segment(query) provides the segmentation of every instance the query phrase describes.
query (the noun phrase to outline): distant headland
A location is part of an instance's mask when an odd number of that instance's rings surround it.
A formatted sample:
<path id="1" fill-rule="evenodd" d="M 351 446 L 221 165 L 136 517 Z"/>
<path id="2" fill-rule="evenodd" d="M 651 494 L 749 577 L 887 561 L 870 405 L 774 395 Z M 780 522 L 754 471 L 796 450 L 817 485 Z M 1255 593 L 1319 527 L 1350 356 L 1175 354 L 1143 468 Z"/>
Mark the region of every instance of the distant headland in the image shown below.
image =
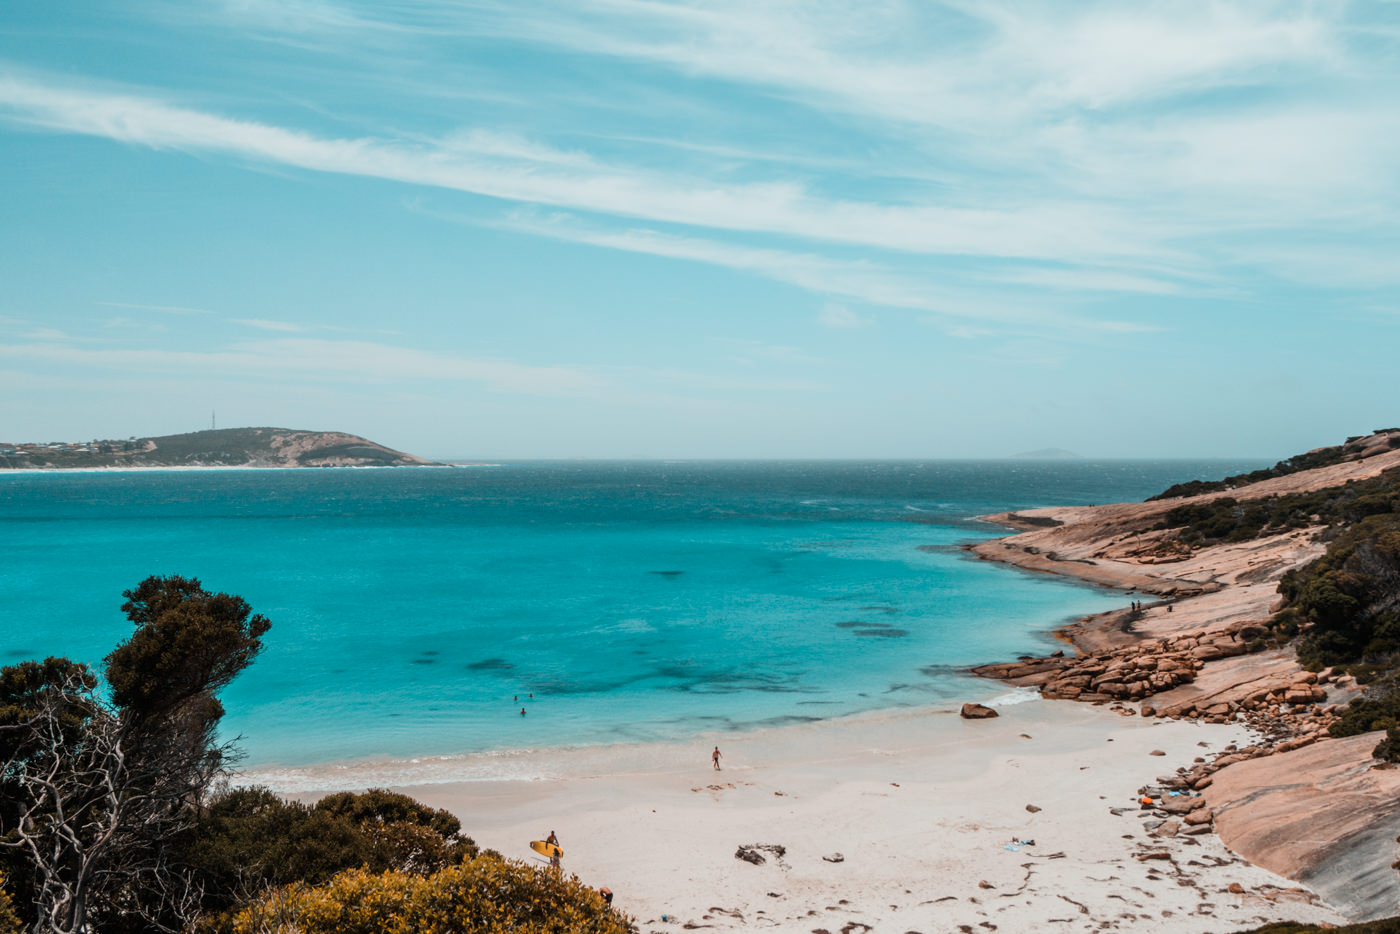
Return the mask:
<path id="1" fill-rule="evenodd" d="M 166 436 L 84 442 L 0 443 L 0 469 L 50 469 L 223 467 L 276 468 L 303 467 L 373 467 L 435 465 L 433 461 L 397 451 L 352 434 L 265 427 L 208 430 Z"/>

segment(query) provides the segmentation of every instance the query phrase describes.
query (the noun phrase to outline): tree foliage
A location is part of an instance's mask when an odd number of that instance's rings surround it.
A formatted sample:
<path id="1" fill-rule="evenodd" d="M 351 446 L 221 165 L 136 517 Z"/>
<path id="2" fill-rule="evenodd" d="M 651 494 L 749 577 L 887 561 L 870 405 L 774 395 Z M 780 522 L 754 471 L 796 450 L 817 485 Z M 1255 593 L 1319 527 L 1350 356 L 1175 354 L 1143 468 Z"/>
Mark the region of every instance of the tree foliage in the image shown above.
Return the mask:
<path id="1" fill-rule="evenodd" d="M 261 638 L 271 626 L 264 616 L 252 614 L 251 608 L 240 596 L 206 592 L 198 579 L 152 576 L 122 595 L 128 599 L 121 609 L 137 628 L 131 637 L 106 657 L 106 674 L 114 702 L 131 721 L 156 718 L 181 706 L 196 702 L 196 714 L 216 721 L 224 712 L 214 696 L 253 661 L 262 648 Z"/>
<path id="2" fill-rule="evenodd" d="M 126 593 L 125 612 L 137 630 L 107 658 L 105 669 L 112 700 L 99 697 L 97 678 L 86 667 L 59 657 L 0 669 L 0 779 L 4 793 L 0 822 L 3 868 L 33 894 L 18 906 L 26 921 L 57 932 L 181 929 L 198 913 L 201 897 L 193 872 L 181 857 L 199 807 L 224 767 L 229 750 L 215 742 L 215 729 L 223 711 L 215 694 L 257 655 L 269 623 L 235 596 L 208 593 L 195 579 L 151 577 Z"/>
<path id="3" fill-rule="evenodd" d="M 281 799 L 265 788 L 243 788 L 216 793 L 232 750 L 216 741 L 215 730 L 223 711 L 216 694 L 258 655 L 270 623 L 239 597 L 207 592 L 196 579 L 151 577 L 123 595 L 134 633 L 107 657 L 103 672 L 111 697 L 104 698 L 102 680 L 86 666 L 58 657 L 0 668 L 0 934 L 28 929 L 63 934 L 198 930 L 310 932 L 521 932 L 525 934 L 612 934 L 631 930 L 629 922 L 578 881 L 479 851 L 453 815 L 384 789 L 332 795 L 311 806 Z M 12 913 L 4 889 L 19 896 Z"/>

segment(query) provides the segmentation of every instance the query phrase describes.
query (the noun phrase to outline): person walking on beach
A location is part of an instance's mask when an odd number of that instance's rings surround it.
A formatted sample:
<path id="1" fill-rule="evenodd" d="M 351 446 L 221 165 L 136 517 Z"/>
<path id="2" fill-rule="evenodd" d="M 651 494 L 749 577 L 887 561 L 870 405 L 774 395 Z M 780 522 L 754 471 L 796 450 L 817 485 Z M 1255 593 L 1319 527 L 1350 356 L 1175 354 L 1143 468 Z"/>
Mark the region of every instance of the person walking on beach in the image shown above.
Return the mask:
<path id="1" fill-rule="evenodd" d="M 550 863 L 551 867 L 558 868 L 560 865 L 560 856 L 561 848 L 555 832 L 552 829 L 545 841 L 555 847 L 550 856 Z"/>
<path id="2" fill-rule="evenodd" d="M 721 770 L 720 762 L 721 754 L 717 745 L 713 751 L 711 756 L 715 772 Z"/>

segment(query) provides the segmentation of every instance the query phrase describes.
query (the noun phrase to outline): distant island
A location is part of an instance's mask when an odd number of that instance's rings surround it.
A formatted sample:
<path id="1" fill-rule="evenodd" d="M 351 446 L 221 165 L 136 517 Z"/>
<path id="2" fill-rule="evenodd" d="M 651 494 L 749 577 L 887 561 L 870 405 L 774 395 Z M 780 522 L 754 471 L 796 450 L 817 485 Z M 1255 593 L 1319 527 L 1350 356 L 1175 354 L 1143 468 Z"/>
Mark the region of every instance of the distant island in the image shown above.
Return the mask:
<path id="1" fill-rule="evenodd" d="M 0 443 L 0 469 L 58 469 L 196 467 L 248 467 L 253 468 L 403 466 L 435 465 L 433 461 L 394 450 L 352 434 L 263 427 L 208 430 L 167 436 L 84 442 Z"/>

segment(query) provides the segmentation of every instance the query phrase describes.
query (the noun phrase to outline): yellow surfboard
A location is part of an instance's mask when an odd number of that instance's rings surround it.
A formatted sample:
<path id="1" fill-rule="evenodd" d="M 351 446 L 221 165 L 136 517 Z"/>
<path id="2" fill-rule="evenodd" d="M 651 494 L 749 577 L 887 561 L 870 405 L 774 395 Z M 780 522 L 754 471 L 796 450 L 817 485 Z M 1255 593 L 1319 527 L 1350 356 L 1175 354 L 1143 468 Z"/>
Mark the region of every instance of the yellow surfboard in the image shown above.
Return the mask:
<path id="1" fill-rule="evenodd" d="M 563 851 L 561 847 L 544 841 L 533 841 L 529 844 L 532 849 L 541 854 L 552 859 L 562 857 Z"/>

